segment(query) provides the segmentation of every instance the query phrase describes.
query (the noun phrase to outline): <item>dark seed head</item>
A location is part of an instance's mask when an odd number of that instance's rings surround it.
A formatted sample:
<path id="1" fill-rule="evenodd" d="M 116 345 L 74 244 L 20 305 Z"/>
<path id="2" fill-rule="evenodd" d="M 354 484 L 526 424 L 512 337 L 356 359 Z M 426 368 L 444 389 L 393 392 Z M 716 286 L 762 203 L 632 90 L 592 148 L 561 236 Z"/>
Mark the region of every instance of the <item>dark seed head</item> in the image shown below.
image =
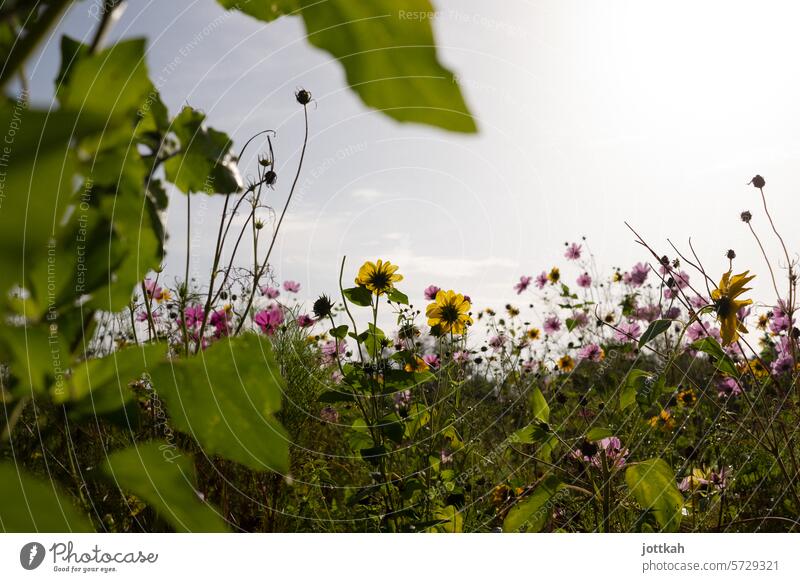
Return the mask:
<path id="1" fill-rule="evenodd" d="M 310 92 L 304 89 L 302 89 L 298 91 L 295 94 L 297 102 L 305 106 L 311 101 L 312 97 Z"/>
<path id="2" fill-rule="evenodd" d="M 270 170 L 265 173 L 264 177 L 264 181 L 266 185 L 270 186 L 274 185 L 277 179 L 277 175 L 275 171 L 271 170 Z"/>
<path id="3" fill-rule="evenodd" d="M 749 223 L 750 222 L 752 218 L 752 214 L 748 211 L 743 211 L 740 216 L 742 221 L 745 223 Z"/>
<path id="4" fill-rule="evenodd" d="M 726 257 L 730 260 L 731 260 L 735 259 L 736 255 L 735 251 L 733 249 L 729 249 L 726 254 Z"/>
<path id="5" fill-rule="evenodd" d="M 752 179 L 750 183 L 751 184 L 756 188 L 762 189 L 765 185 L 765 180 L 762 176 L 758 175 L 757 175 L 752 178 Z"/>

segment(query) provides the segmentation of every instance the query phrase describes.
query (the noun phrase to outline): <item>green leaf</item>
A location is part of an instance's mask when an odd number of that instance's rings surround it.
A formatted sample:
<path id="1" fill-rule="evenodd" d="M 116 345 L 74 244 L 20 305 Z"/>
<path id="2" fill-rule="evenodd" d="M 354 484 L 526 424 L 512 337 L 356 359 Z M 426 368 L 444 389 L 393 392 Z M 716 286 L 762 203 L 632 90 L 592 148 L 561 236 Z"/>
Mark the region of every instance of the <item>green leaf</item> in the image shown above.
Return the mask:
<path id="1" fill-rule="evenodd" d="M 661 319 L 652 321 L 640 338 L 638 344 L 640 349 L 653 339 L 658 336 L 669 330 L 674 321 Z"/>
<path id="2" fill-rule="evenodd" d="M 372 296 L 370 292 L 366 287 L 360 286 L 356 287 L 350 288 L 342 290 L 345 298 L 355 305 L 364 307 L 372 305 Z"/>
<path id="3" fill-rule="evenodd" d="M 637 399 L 637 395 L 641 390 L 644 385 L 646 379 L 650 377 L 650 373 L 644 370 L 638 369 L 632 369 L 627 375 L 620 391 L 620 409 L 624 410 L 636 403 Z"/>
<path id="4" fill-rule="evenodd" d="M 13 393 L 19 396 L 25 394 L 29 396 L 46 394 L 51 385 L 55 390 L 65 390 L 67 372 L 69 365 L 69 352 L 57 328 L 51 328 L 47 323 L 22 327 L 0 326 L 0 360 L 8 366 L 8 372 L 15 381 L 13 385 Z"/>
<path id="5" fill-rule="evenodd" d="M 531 409 L 534 417 L 545 423 L 549 422 L 549 417 L 550 411 L 549 406 L 540 389 L 538 388 L 533 388 L 530 398 Z"/>
<path id="6" fill-rule="evenodd" d="M 625 475 L 626 484 L 640 506 L 652 513 L 663 531 L 672 532 L 678 531 L 683 503 L 683 497 L 676 485 L 674 472 L 663 459 L 652 459 L 630 465 L 627 469 Z"/>
<path id="7" fill-rule="evenodd" d="M 84 513 L 77 508 L 72 498 L 62 492 L 57 483 L 41 480 L 28 474 L 21 469 L 8 462 L 2 462 L 0 468 L 0 531 L 9 532 L 66 533 L 93 532 L 94 528 Z"/>
<path id="8" fill-rule="evenodd" d="M 409 300 L 407 296 L 396 288 L 391 288 L 387 295 L 388 299 L 393 302 L 400 304 L 409 305 Z"/>
<path id="9" fill-rule="evenodd" d="M 237 8 L 250 15 L 268 22 L 284 14 L 298 13 L 304 19 L 308 40 L 315 46 L 327 52 L 344 67 L 348 84 L 366 104 L 399 121 L 423 123 L 453 131 L 473 133 L 478 130 L 454 75 L 439 62 L 430 19 L 422 16 L 434 13 L 434 8 L 428 0 L 406 0 L 400 5 L 394 0 L 374 0 L 359 2 L 351 0 L 254 0 L 242 3 L 235 0 L 218 0 L 225 8 Z"/>
<path id="10" fill-rule="evenodd" d="M 240 183 L 237 169 L 234 163 L 231 151 L 231 141 L 227 134 L 205 127 L 205 115 L 186 105 L 173 121 L 172 128 L 180 143 L 180 153 L 167 160 L 164 164 L 167 179 L 174 183 L 183 193 L 198 192 L 227 194 L 239 191 Z"/>
<path id="11" fill-rule="evenodd" d="M 518 444 L 526 444 L 543 443 L 548 439 L 551 433 L 543 427 L 541 423 L 534 423 L 517 430 L 508 437 L 507 442 L 509 445 Z"/>
<path id="12" fill-rule="evenodd" d="M 174 427 L 194 437 L 208 453 L 220 455 L 256 470 L 268 469 L 284 473 L 288 472 L 288 436 L 273 415 L 280 409 L 284 383 L 268 341 L 254 334 L 219 340 L 208 349 L 195 356 L 163 363 L 152 369 L 151 376 L 153 387 L 164 401 Z"/>
<path id="13" fill-rule="evenodd" d="M 322 393 L 318 399 L 319 402 L 326 403 L 351 402 L 355 400 L 354 396 L 352 394 L 345 392 L 341 392 L 337 390 L 329 390 Z"/>
<path id="14" fill-rule="evenodd" d="M 369 354 L 378 354 L 381 350 L 382 343 L 385 339 L 385 335 L 383 331 L 370 323 L 366 332 L 366 336 L 363 342 L 366 349 Z"/>
<path id="15" fill-rule="evenodd" d="M 329 330 L 332 337 L 336 338 L 341 340 L 347 337 L 348 327 L 347 325 L 341 325 Z"/>
<path id="16" fill-rule="evenodd" d="M 522 530 L 530 532 L 538 532 L 545 526 L 547 518 L 552 514 L 552 507 L 551 500 L 562 486 L 560 479 L 550 474 L 538 485 L 530 495 L 510 509 L 503 523 L 503 532 L 516 532 Z"/>
<path id="17" fill-rule="evenodd" d="M 380 430 L 384 435 L 396 443 L 402 443 L 405 432 L 405 427 L 403 421 L 395 412 L 384 417 L 380 421 Z"/>
<path id="18" fill-rule="evenodd" d="M 170 523 L 176 532 L 226 532 L 228 528 L 216 509 L 201 499 L 196 489 L 196 477 L 193 459 L 165 441 L 158 441 L 140 445 L 136 445 L 109 455 L 104 466 L 104 471 L 113 478 L 120 488 L 136 495 L 156 509 L 161 517 Z"/>
<path id="19" fill-rule="evenodd" d="M 711 337 L 705 337 L 695 341 L 691 345 L 692 348 L 705 353 L 712 357 L 718 370 L 734 377 L 739 377 L 739 373 L 734 363 L 717 341 Z"/>
<path id="20" fill-rule="evenodd" d="M 605 428 L 596 427 L 589 430 L 586 435 L 586 440 L 593 442 L 597 441 L 613 436 L 614 432 L 609 429 Z"/>

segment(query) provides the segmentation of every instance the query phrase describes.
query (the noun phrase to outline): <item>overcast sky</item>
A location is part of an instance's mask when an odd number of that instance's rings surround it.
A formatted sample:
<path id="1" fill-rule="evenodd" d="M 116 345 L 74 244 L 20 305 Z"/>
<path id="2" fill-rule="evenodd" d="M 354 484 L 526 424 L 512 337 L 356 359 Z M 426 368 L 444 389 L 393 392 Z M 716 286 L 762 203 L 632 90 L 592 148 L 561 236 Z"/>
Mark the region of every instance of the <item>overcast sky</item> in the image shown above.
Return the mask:
<path id="1" fill-rule="evenodd" d="M 301 186 L 276 250 L 274 264 L 279 276 L 300 281 L 309 295 L 334 290 L 340 256 L 349 255 L 348 280 L 364 259 L 385 258 L 399 264 L 406 279 L 403 288 L 417 299 L 430 282 L 469 293 L 480 306 L 505 303 L 514 296 L 511 288 L 520 274 L 534 274 L 562 260 L 563 243 L 586 235 L 601 267 L 626 267 L 643 256 L 622 223 L 626 220 L 666 252 L 666 237 L 684 244 L 690 235 L 707 265 L 718 274 L 726 264 L 722 254 L 731 246 L 738 252 L 737 266 L 757 272 L 761 299 L 770 300 L 764 265 L 738 216 L 745 208 L 753 211 L 755 228 L 768 234 L 755 189 L 745 185 L 755 173 L 764 174 L 777 221 L 791 245 L 799 242 L 796 225 L 800 203 L 800 86 L 797 61 L 800 43 L 796 30 L 800 8 L 793 2 L 523 1 L 437 0 L 434 25 L 442 61 L 456 72 L 481 131 L 477 136 L 457 135 L 416 125 L 401 125 L 365 107 L 346 86 L 341 66 L 304 41 L 302 23 L 291 17 L 266 25 L 237 13 L 226 13 L 213 0 L 131 1 L 113 37 L 148 36 L 150 76 L 164 79 L 159 90 L 173 114 L 186 102 L 208 114 L 210 125 L 230 133 L 239 147 L 256 130 L 275 128 L 280 183 L 272 198 L 276 207 L 285 201 L 302 138 L 302 109 L 292 98 L 297 87 L 309 88 L 317 103 L 310 109 L 311 135 Z M 195 273 L 206 264 L 220 201 L 195 198 Z M 59 57 L 55 35 L 40 58 L 28 65 L 36 101 L 48 101 Z M 92 34 L 97 0 L 77 3 L 58 30 L 83 39 Z M 177 234 L 185 229 L 185 197 L 173 194 L 168 225 Z M 183 272 L 184 236 L 174 236 L 169 245 L 168 269 L 175 274 Z M 768 236 L 768 250 L 778 251 Z"/>

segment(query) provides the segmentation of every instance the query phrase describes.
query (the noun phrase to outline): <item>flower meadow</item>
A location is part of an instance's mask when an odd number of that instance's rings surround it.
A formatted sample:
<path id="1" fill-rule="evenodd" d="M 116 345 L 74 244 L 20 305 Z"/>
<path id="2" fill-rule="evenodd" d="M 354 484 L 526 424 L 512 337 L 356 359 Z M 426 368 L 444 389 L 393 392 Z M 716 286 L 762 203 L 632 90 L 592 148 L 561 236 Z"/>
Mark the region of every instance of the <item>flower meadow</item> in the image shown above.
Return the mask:
<path id="1" fill-rule="evenodd" d="M 307 297 L 303 281 L 277 279 L 274 251 L 303 170 L 311 125 L 322 104 L 304 87 L 285 97 L 295 114 L 281 128 L 303 138 L 295 167 L 275 163 L 285 142 L 267 128 L 236 148 L 226 133 L 207 127 L 205 114 L 188 105 L 171 115 L 146 71 L 144 40 L 123 40 L 107 48 L 65 37 L 54 111 L 3 104 L 2 124 L 9 127 L 25 118 L 3 188 L 38 196 L 35 213 L 21 196 L 6 198 L 0 211 L 0 236 L 4 244 L 0 338 L 0 528 L 6 531 L 201 532 L 789 532 L 800 529 L 800 374 L 796 256 L 787 246 L 770 213 L 765 178 L 756 175 L 747 186 L 753 208 L 741 212 L 739 245 L 746 241 L 764 254 L 759 264 L 741 264 L 731 248 L 724 272 L 707 271 L 694 248 L 655 244 L 626 223 L 641 260 L 624 268 L 602 271 L 587 239 L 566 240 L 558 265 L 532 265 L 508 276 L 508 305 L 490 305 L 442 277 L 410 289 L 389 248 L 356 264 L 342 256 L 338 276 L 319 297 Z M 435 94 L 435 111 L 466 111 L 457 83 L 448 81 L 422 91 L 401 84 L 359 95 L 370 106 L 407 120 L 467 133 L 477 131 L 469 115 L 432 117 L 409 96 Z M 192 201 L 198 194 L 223 197 L 202 276 L 190 277 L 199 260 L 191 254 Z M 165 255 L 167 189 L 186 198 L 187 221 L 185 256 Z M 383 61 L 360 65 L 385 77 L 416 77 L 423 87 L 443 71 L 434 55 L 420 53 L 390 75 Z M 337 28 L 334 16 L 310 7 L 303 18 L 311 33 Z M 335 56 L 349 53 L 324 34 L 314 42 Z M 370 20 L 372 8 L 361 8 L 345 22 Z M 752 282 L 766 282 L 771 295 L 756 298 Z M 783 252 L 776 258 L 763 252 L 766 238 Z M 402 23 L 429 36 L 430 22 Z M 413 102 L 406 114 L 396 99 Z M 91 82 L 102 77 L 102 93 Z"/>

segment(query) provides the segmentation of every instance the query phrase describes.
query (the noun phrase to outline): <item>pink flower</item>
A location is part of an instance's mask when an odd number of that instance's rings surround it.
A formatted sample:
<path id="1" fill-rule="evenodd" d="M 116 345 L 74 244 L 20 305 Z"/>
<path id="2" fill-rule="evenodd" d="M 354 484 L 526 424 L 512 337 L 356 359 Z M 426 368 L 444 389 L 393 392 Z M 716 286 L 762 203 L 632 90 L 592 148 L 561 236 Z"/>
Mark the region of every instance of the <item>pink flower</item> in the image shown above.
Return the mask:
<path id="1" fill-rule="evenodd" d="M 488 343 L 491 348 L 496 351 L 502 349 L 508 339 L 502 334 L 501 334 L 491 337 L 488 342 Z"/>
<path id="2" fill-rule="evenodd" d="M 641 307 L 637 307 L 634 312 L 637 319 L 649 322 L 656 320 L 660 314 L 660 309 L 658 305 L 651 304 Z"/>
<path id="3" fill-rule="evenodd" d="M 635 287 L 639 287 L 643 285 L 647 278 L 650 269 L 648 265 L 640 262 L 633 266 L 630 272 L 624 273 L 623 278 L 624 282 Z"/>
<path id="4" fill-rule="evenodd" d="M 621 342 L 636 341 L 639 337 L 641 333 L 641 328 L 636 322 L 622 322 L 618 327 L 618 329 L 615 334 L 615 339 Z"/>
<path id="5" fill-rule="evenodd" d="M 254 318 L 255 323 L 258 325 L 263 333 L 270 335 L 274 334 L 275 332 L 284 320 L 283 310 L 277 305 L 273 304 L 267 308 L 257 313 Z"/>
<path id="6" fill-rule="evenodd" d="M 733 377 L 722 377 L 717 382 L 718 398 L 724 398 L 738 396 L 742 393 L 742 389 L 738 382 Z"/>
<path id="7" fill-rule="evenodd" d="M 543 324 L 543 328 L 546 334 L 552 334 L 558 332 L 561 328 L 561 322 L 559 318 L 555 315 L 551 315 L 544 320 Z"/>
<path id="8" fill-rule="evenodd" d="M 334 424 L 338 423 L 339 419 L 339 415 L 338 411 L 334 408 L 330 406 L 326 406 L 320 410 L 320 419 L 327 423 Z"/>
<path id="9" fill-rule="evenodd" d="M 588 453 L 592 453 L 592 450 L 584 451 L 583 446 L 572 453 L 573 458 L 580 459 L 596 468 L 603 468 L 603 457 L 605 457 L 605 465 L 612 469 L 620 469 L 624 467 L 626 463 L 626 458 L 629 453 L 628 448 L 623 448 L 618 437 L 612 436 L 603 439 L 595 443 L 588 443 L 591 448 L 596 451 L 590 457 Z"/>
<path id="10" fill-rule="evenodd" d="M 569 260 L 576 260 L 580 259 L 581 255 L 582 247 L 574 242 L 568 245 L 564 256 Z"/>
<path id="11" fill-rule="evenodd" d="M 185 309 L 184 315 L 186 323 L 187 328 L 199 327 L 202 323 L 204 315 L 204 310 L 199 304 L 194 306 L 190 306 Z"/>
<path id="12" fill-rule="evenodd" d="M 585 327 L 588 323 L 588 317 L 586 313 L 582 311 L 573 311 L 572 316 L 573 324 L 574 328 L 580 328 Z"/>
<path id="13" fill-rule="evenodd" d="M 429 285 L 424 291 L 424 298 L 429 301 L 434 301 L 438 292 L 442 289 L 435 285 Z"/>
<path id="14" fill-rule="evenodd" d="M 338 342 L 338 346 L 336 340 L 329 340 L 321 346 L 322 359 L 325 364 L 333 363 L 339 356 L 344 354 L 346 347 L 345 342 Z"/>
<path id="15" fill-rule="evenodd" d="M 770 329 L 772 333 L 777 334 L 781 332 L 786 331 L 790 328 L 791 324 L 791 320 L 786 313 L 782 310 L 779 309 L 774 311 L 773 317 L 770 324 Z"/>
<path id="16" fill-rule="evenodd" d="M 296 320 L 299 327 L 304 328 L 310 327 L 317 323 L 315 319 L 306 314 L 302 314 Z"/>
<path id="17" fill-rule="evenodd" d="M 524 292 L 528 288 L 532 281 L 532 277 L 522 275 L 518 283 L 514 285 L 514 289 L 515 289 L 518 295 Z"/>
<path id="18" fill-rule="evenodd" d="M 664 313 L 664 319 L 677 319 L 681 314 L 680 308 L 676 306 L 669 307 Z"/>
<path id="19" fill-rule="evenodd" d="M 543 289 L 549 282 L 547 274 L 544 270 L 535 278 L 535 284 L 538 289 Z"/>
<path id="20" fill-rule="evenodd" d="M 453 353 L 452 357 L 454 362 L 460 364 L 464 364 L 469 362 L 470 356 L 469 352 L 461 350 L 463 351 L 457 351 Z"/>
<path id="21" fill-rule="evenodd" d="M 440 360 L 437 354 L 428 354 L 423 356 L 423 360 L 430 368 L 434 369 L 438 369 L 440 366 Z"/>
<path id="22" fill-rule="evenodd" d="M 590 343 L 583 347 L 578 351 L 578 355 L 580 359 L 585 360 L 594 361 L 596 362 L 602 360 L 604 353 L 602 349 L 598 344 L 594 343 Z"/>
<path id="23" fill-rule="evenodd" d="M 577 279 L 577 284 L 579 287 L 586 288 L 590 287 L 592 283 L 592 278 L 588 273 L 584 272 L 584 273 L 580 275 Z"/>
<path id="24" fill-rule="evenodd" d="M 230 331 L 230 321 L 232 317 L 232 313 L 229 307 L 225 307 L 225 308 L 213 311 L 208 322 L 215 328 L 215 334 L 217 337 L 226 336 Z"/>
<path id="25" fill-rule="evenodd" d="M 696 309 L 700 309 L 709 303 L 707 299 L 701 296 L 697 295 L 689 299 L 689 301 L 691 306 Z"/>
<path id="26" fill-rule="evenodd" d="M 283 282 L 283 288 L 288 292 L 294 293 L 298 293 L 300 289 L 300 283 L 290 280 L 288 280 Z"/>
<path id="27" fill-rule="evenodd" d="M 261 288 L 261 293 L 269 299 L 273 299 L 277 298 L 280 294 L 279 289 L 274 287 L 265 286 Z"/>

